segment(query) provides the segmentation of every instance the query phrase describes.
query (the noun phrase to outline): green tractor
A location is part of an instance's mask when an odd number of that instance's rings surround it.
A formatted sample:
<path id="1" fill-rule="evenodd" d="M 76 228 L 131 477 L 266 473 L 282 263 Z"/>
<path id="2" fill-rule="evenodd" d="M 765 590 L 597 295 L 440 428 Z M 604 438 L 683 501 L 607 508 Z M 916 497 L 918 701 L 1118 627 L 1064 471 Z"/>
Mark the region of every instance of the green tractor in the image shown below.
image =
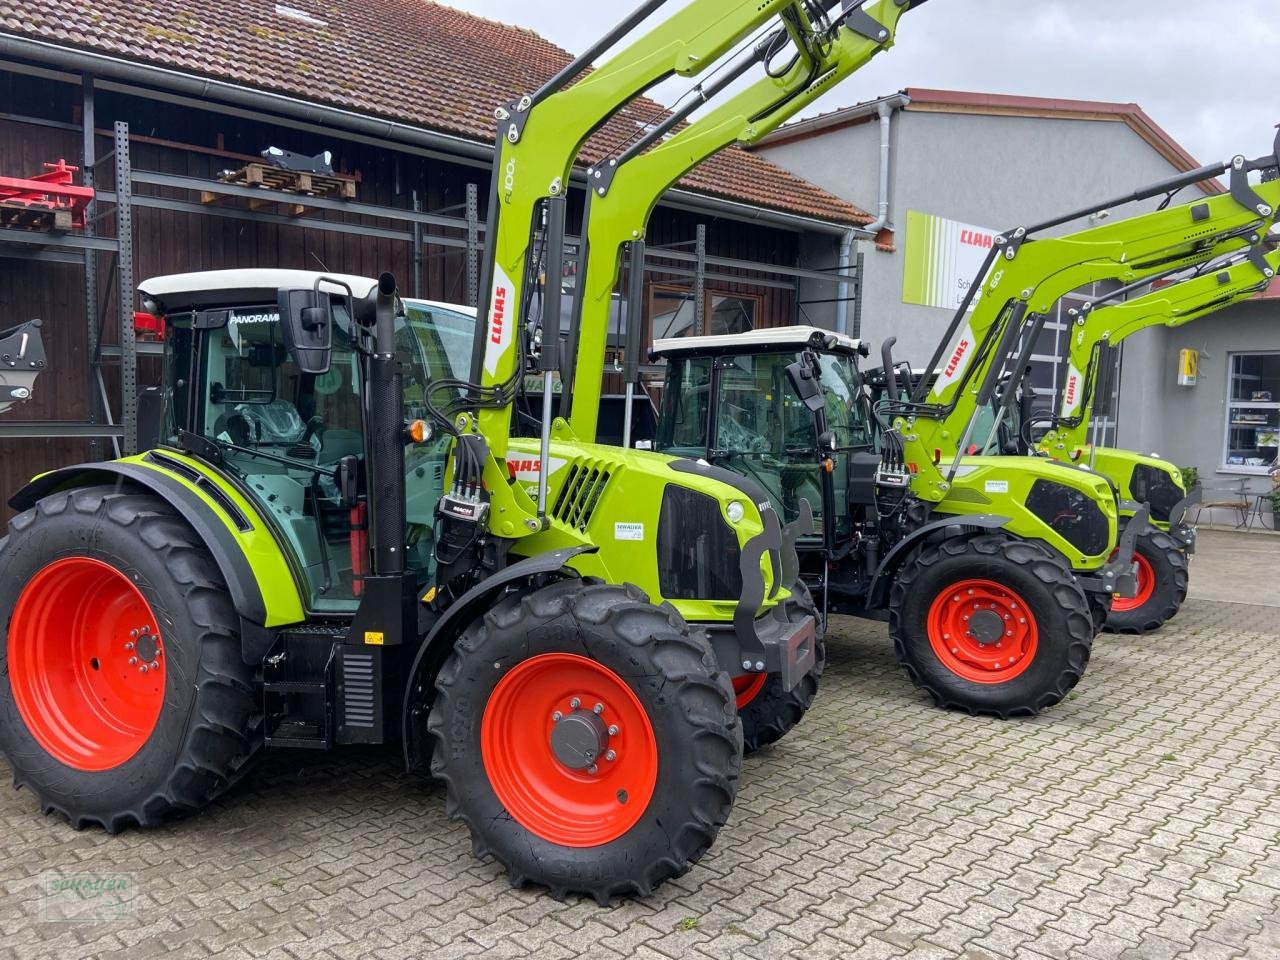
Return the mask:
<path id="1" fill-rule="evenodd" d="M 884 353 L 883 400 L 874 410 L 859 363 L 870 351 L 845 337 L 808 327 L 758 331 L 744 336 L 676 339 L 656 343 L 651 356 L 667 363 L 657 449 L 721 465 L 751 478 L 770 491 L 788 520 L 816 509 L 822 534 L 798 541 L 803 572 L 825 610 L 888 618 L 899 660 L 939 704 L 999 716 L 1034 713 L 1059 701 L 1083 674 L 1094 634 L 1106 620 L 1114 598 L 1138 593 L 1132 552 L 1148 521 L 1149 505 L 1123 503 L 1107 477 L 1078 465 L 1032 456 L 1011 456 L 998 442 L 1021 384 L 1002 370 L 1020 342 L 1033 343 L 1049 307 L 1065 293 L 1098 279 L 1150 280 L 1215 262 L 1247 246 L 1271 211 L 1241 205 L 1239 184 L 1235 195 L 1160 211 L 1062 238 L 1041 240 L 1036 235 L 1101 208 L 1001 236 L 931 362 L 902 394 L 890 348 Z M 1226 164 L 1155 185 L 1118 203 L 1170 193 L 1228 168 Z"/>
<path id="2" fill-rule="evenodd" d="M 1280 141 L 1273 153 L 1250 161 L 1242 156 L 1193 171 L 1114 201 L 1021 232 L 1009 231 L 1000 243 L 1020 257 L 1026 243 L 1049 245 L 1041 259 L 1052 275 L 1017 298 L 997 302 L 1009 315 L 1001 346 L 1013 344 L 994 391 L 952 391 L 943 429 L 930 424 L 947 392 L 944 360 L 973 338 L 970 326 L 960 332 L 950 351 L 936 354 L 929 369 L 898 375 L 888 343 L 882 369 L 870 372 L 873 394 L 894 398 L 876 408 L 883 413 L 904 412 L 948 443 L 945 456 L 955 453 L 955 437 L 961 437 L 964 454 L 1042 455 L 1104 476 L 1117 491 L 1122 530 L 1145 504 L 1150 515 L 1135 543 L 1136 592 L 1130 597 L 1116 595 L 1104 622 L 1108 630 L 1137 633 L 1156 629 L 1179 610 L 1188 587 L 1188 556 L 1195 551 L 1195 531 L 1184 519 L 1200 492 L 1185 490 L 1178 468 L 1156 457 L 1099 445 L 1088 438 L 1099 417 L 1111 417 L 1119 343 L 1133 332 L 1155 325 L 1178 326 L 1250 295 L 1273 278 L 1276 264 L 1263 252 L 1280 203 L 1280 184 L 1264 176 L 1280 159 Z M 1067 373 L 1060 391 L 1059 413 L 1036 411 L 1033 392 L 1024 388 L 1025 374 L 1053 299 L 1082 277 L 1123 281 L 1071 314 Z M 1156 213 L 1055 240 L 1037 240 L 1043 230 L 1123 204 L 1163 195 L 1166 201 Z M 1225 172 L 1230 182 L 1229 195 L 1173 207 L 1169 205 L 1180 190 Z M 1026 282 L 993 269 L 991 284 Z M 1038 426 L 1050 431 L 1036 443 L 1032 433 Z M 1108 248 L 1118 244 L 1125 253 L 1118 260 Z M 1249 181 L 1254 174 L 1264 174 L 1260 185 Z M 982 318 L 985 308 L 979 303 L 973 315 Z"/>
<path id="3" fill-rule="evenodd" d="M 824 612 L 888 619 L 899 661 L 940 706 L 1003 717 L 1032 715 L 1057 703 L 1076 685 L 1087 664 L 1094 632 L 1082 578 L 1050 543 L 1089 534 L 1096 565 L 1118 581 L 1126 572 L 1123 559 L 1106 562 L 1115 544 L 1114 501 L 1101 481 L 1045 460 L 1027 474 L 1015 474 L 993 458 L 975 460 L 979 491 L 999 485 L 1020 502 L 971 512 L 949 512 L 949 502 L 933 507 L 912 494 L 910 466 L 891 450 L 883 452 L 859 363 L 867 354 L 866 346 L 842 335 L 809 327 L 788 327 L 726 337 L 691 337 L 656 342 L 650 356 L 666 363 L 656 450 L 724 466 L 760 484 L 791 523 L 815 515 L 820 533 L 796 540 L 802 574 Z M 1066 492 L 1078 503 L 1096 504 L 1096 514 L 1062 524 L 1055 503 L 1043 508 L 1034 495 L 1037 483 Z M 991 502 L 959 499 L 966 506 Z"/>
<path id="4" fill-rule="evenodd" d="M 1145 502 L 1151 506 L 1151 528 L 1140 535 L 1136 548 L 1138 591 L 1134 599 L 1116 600 L 1107 623 L 1108 630 L 1140 634 L 1157 629 L 1178 613 L 1189 587 L 1189 555 L 1195 552 L 1196 532 L 1187 521 L 1187 511 L 1199 501 L 1200 489 L 1187 490 L 1180 469 L 1156 456 L 1101 445 L 1090 429 L 1096 418 L 1112 416 L 1120 344 L 1132 334 L 1155 326 L 1178 327 L 1253 296 L 1267 288 L 1280 268 L 1280 251 L 1267 251 L 1261 233 L 1257 244 L 1223 261 L 1166 278 L 1159 285 L 1120 290 L 1085 305 L 1072 316 L 1069 372 L 1057 396 L 1056 410 L 1038 411 L 1029 403 L 1026 413 L 1013 419 L 1014 432 L 1020 448 L 1072 463 L 1083 463 L 1114 480 L 1122 497 L 1122 515 L 1136 503 Z M 1036 429 L 1048 429 L 1038 440 L 1033 436 Z"/>
<path id="5" fill-rule="evenodd" d="M 427 768 L 446 785 L 448 814 L 467 823 L 476 852 L 497 858 L 513 881 L 609 899 L 648 892 L 704 855 L 731 812 L 745 748 L 781 737 L 812 700 L 821 666 L 815 614 L 790 543 L 803 531 L 784 526 L 767 492 L 735 472 L 685 459 L 595 444 L 551 413 L 560 307 L 562 269 L 569 175 L 587 137 L 638 94 L 672 75 L 696 76 L 757 35 L 728 73 L 764 66 L 776 111 L 813 98 L 892 43 L 899 14 L 924 0 L 819 5 L 795 0 L 696 0 L 598 67 L 601 56 L 663 5 L 651 0 L 538 91 L 500 107 L 481 316 L 449 305 L 400 300 L 394 280 L 279 270 L 235 270 L 156 278 L 140 285 L 144 308 L 164 321 L 164 382 L 158 443 L 138 456 L 55 471 L 37 478 L 9 500 L 17 513 L 0 545 L 0 751 L 43 810 L 113 831 L 203 807 L 237 781 L 260 750 L 400 743 L 410 770 Z M 575 359 L 596 378 L 579 380 L 572 398 L 582 415 L 599 400 L 604 331 L 583 324 Z M 531 371 L 544 379 L 543 421 L 538 439 L 512 439 L 512 402 Z"/>

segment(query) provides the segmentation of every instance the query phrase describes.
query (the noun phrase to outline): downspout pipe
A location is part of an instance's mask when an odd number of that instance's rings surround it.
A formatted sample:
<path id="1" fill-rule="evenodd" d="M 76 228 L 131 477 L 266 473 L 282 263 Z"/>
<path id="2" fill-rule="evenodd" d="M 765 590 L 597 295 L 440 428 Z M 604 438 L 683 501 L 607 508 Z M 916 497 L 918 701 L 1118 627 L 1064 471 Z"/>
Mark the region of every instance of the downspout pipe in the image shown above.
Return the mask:
<path id="1" fill-rule="evenodd" d="M 890 222 L 890 189 L 892 165 L 892 121 L 894 112 L 907 106 L 911 99 L 904 93 L 880 99 L 876 105 L 880 130 L 880 152 L 877 218 L 871 223 L 861 227 L 850 228 L 843 233 L 840 244 L 838 263 L 842 278 L 846 277 L 854 262 L 857 239 L 874 239 Z M 842 334 L 848 334 L 850 285 L 846 279 L 841 282 L 839 287 L 836 322 L 836 331 Z"/>

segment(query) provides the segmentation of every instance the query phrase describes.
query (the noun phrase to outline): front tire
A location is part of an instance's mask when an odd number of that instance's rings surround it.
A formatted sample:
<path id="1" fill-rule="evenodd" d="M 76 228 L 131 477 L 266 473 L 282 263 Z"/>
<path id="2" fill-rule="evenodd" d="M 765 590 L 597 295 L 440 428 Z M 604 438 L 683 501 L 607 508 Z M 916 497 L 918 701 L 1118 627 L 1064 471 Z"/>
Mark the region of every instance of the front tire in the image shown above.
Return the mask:
<path id="1" fill-rule="evenodd" d="M 1094 634 L 1088 602 L 1064 560 L 1038 544 L 996 535 L 982 535 L 963 540 L 955 539 L 924 547 L 900 569 L 890 597 L 890 631 L 898 661 L 906 668 L 914 683 L 929 692 L 938 706 L 1002 718 L 1034 715 L 1060 702 L 1078 682 L 1088 664 Z"/>
<path id="2" fill-rule="evenodd" d="M 692 634 L 673 608 L 653 606 L 639 589 L 570 579 L 503 599 L 464 632 L 439 674 L 428 726 L 434 741 L 432 772 L 447 785 L 447 814 L 468 824 L 476 855 L 492 854 L 506 869 L 512 884 L 541 883 L 557 898 L 581 892 L 605 905 L 617 896 L 648 895 L 656 885 L 689 869 L 708 849 L 731 812 L 741 765 L 742 737 L 729 676 L 718 667 L 708 642 Z"/>
<path id="3" fill-rule="evenodd" d="M 8 624 L 0 651 L 0 750 L 13 769 L 16 786 L 31 788 L 45 813 L 60 812 L 78 829 L 94 823 L 113 833 L 129 824 L 151 827 L 173 812 L 200 809 L 233 783 L 262 742 L 262 727 L 253 672 L 241 659 L 238 619 L 224 581 L 204 544 L 170 507 L 157 497 L 98 487 L 53 494 L 12 520 L 0 548 L 0 623 Z"/>
<path id="4" fill-rule="evenodd" d="M 1189 583 L 1189 572 L 1186 554 L 1169 534 L 1157 528 L 1148 527 L 1137 539 L 1134 556 L 1138 569 L 1138 592 L 1134 598 L 1115 598 L 1106 625 L 1107 631 L 1131 634 L 1141 634 L 1156 630 L 1177 614 L 1187 595 Z"/>

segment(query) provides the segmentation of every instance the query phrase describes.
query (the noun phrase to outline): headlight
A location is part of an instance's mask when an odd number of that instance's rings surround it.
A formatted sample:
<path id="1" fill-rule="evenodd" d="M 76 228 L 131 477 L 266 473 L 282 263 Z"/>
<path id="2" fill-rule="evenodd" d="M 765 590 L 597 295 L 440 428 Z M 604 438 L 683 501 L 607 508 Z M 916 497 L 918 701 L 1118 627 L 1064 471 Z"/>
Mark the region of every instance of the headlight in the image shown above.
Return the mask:
<path id="1" fill-rule="evenodd" d="M 735 524 L 739 523 L 745 518 L 745 509 L 743 505 L 740 501 L 731 501 L 726 508 L 726 513 L 729 520 Z"/>

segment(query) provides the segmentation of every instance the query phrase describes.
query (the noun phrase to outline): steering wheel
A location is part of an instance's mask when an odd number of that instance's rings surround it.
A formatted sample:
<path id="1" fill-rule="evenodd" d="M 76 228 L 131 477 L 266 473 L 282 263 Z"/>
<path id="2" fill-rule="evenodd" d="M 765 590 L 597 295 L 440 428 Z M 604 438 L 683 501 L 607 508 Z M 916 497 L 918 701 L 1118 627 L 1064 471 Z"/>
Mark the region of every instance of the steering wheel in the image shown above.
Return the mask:
<path id="1" fill-rule="evenodd" d="M 313 436 L 320 435 L 323 441 L 323 433 L 325 429 L 325 424 L 323 418 L 319 416 L 312 416 L 307 422 L 305 431 L 300 441 L 301 444 L 308 444 Z"/>
<path id="2" fill-rule="evenodd" d="M 767 443 L 762 436 L 752 433 L 739 423 L 731 414 L 721 420 L 720 425 L 718 446 L 736 450 L 743 453 L 760 453 L 767 450 Z"/>

